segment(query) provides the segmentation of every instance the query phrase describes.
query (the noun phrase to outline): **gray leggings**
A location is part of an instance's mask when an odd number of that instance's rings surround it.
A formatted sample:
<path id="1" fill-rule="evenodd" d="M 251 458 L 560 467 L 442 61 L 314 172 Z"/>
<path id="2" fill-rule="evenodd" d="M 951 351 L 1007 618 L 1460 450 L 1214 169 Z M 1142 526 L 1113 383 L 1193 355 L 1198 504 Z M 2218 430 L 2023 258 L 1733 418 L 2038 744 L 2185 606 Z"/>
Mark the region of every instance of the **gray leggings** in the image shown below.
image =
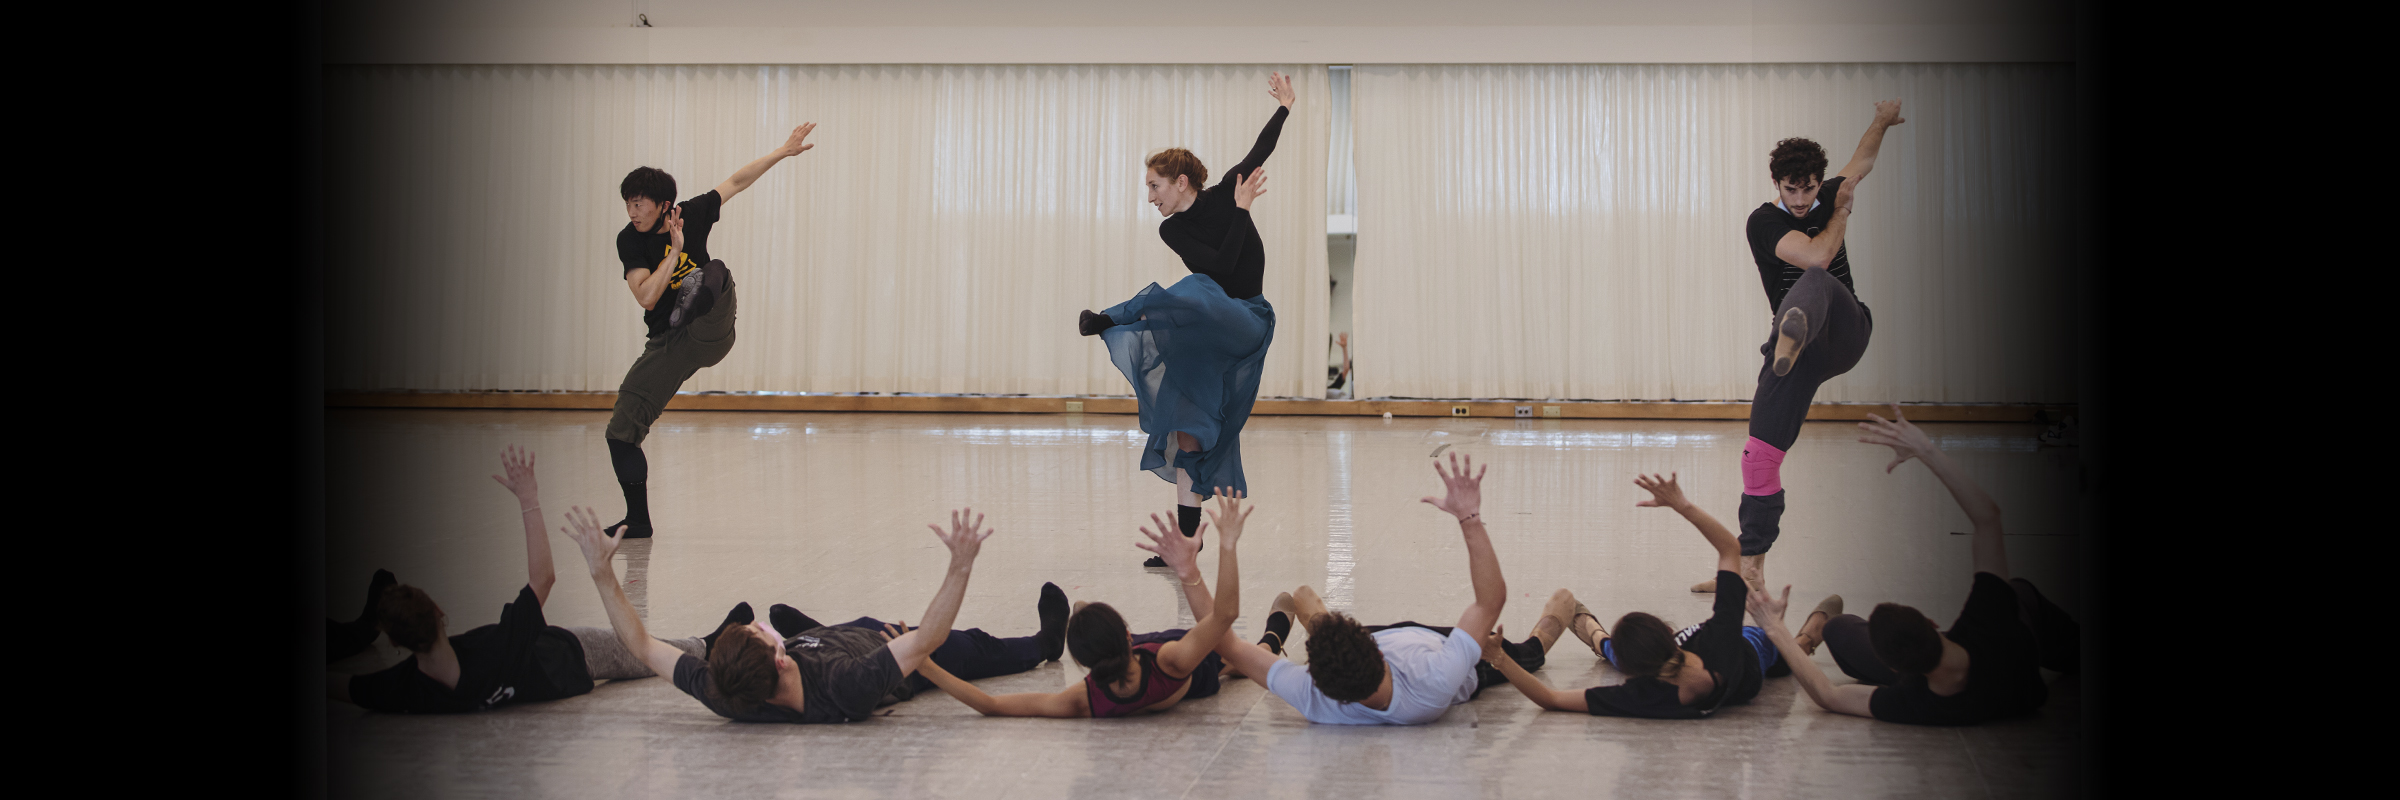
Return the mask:
<path id="1" fill-rule="evenodd" d="M 566 627 L 582 644 L 590 677 L 594 680 L 620 680 L 650 677 L 656 675 L 647 664 L 625 647 L 612 628 L 602 627 Z M 704 642 L 698 637 L 658 640 L 696 658 L 705 658 Z"/>

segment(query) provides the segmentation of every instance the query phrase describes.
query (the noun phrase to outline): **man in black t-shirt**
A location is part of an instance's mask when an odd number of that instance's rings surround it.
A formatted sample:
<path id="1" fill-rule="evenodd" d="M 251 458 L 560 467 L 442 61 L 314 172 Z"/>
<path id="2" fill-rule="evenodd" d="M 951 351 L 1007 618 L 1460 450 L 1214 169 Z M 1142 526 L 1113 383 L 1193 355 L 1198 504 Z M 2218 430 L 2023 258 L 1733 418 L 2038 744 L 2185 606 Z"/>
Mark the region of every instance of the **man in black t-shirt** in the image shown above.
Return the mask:
<path id="1" fill-rule="evenodd" d="M 709 192 L 674 205 L 675 179 L 663 171 L 645 166 L 628 173 L 620 188 L 630 222 L 615 239 L 623 279 L 644 313 L 647 343 L 622 382 L 605 435 L 613 466 L 627 504 L 626 518 L 610 528 L 624 527 L 628 538 L 649 538 L 654 532 L 647 505 L 648 463 L 640 445 L 679 387 L 700 369 L 720 363 L 735 343 L 736 286 L 722 261 L 710 259 L 707 242 L 723 206 L 781 160 L 814 148 L 803 141 L 815 128 L 812 122 L 795 129 L 784 145 L 741 168 Z"/>
<path id="2" fill-rule="evenodd" d="M 2038 710 L 2049 694 L 2040 669 L 2079 672 L 2079 629 L 2075 622 L 2022 579 L 2010 580 L 1998 505 L 1916 427 L 1906 421 L 1895 404 L 1893 420 L 1872 416 L 1860 441 L 1892 447 L 1895 457 L 1887 471 L 1912 458 L 1925 462 L 1959 503 L 1973 524 L 1973 583 L 1965 609 L 1948 631 L 1939 631 L 1916 608 L 1890 603 L 1880 604 L 1869 621 L 1845 614 L 1826 623 L 1824 637 L 1838 665 L 1863 683 L 1835 686 L 1802 649 L 1782 621 L 1790 586 L 1777 599 L 1755 592 L 1749 607 L 1813 700 L 1828 711 L 1912 724 L 1961 725 L 2022 715 Z"/>
<path id="3" fill-rule="evenodd" d="M 1778 198 L 1753 210 L 1744 232 L 1773 316 L 1771 338 L 1760 348 L 1764 359 L 1754 392 L 1742 464 L 1744 486 L 1738 509 L 1743 575 L 1757 592 L 1763 585 L 1763 557 L 1778 537 L 1785 499 L 1779 473 L 1786 453 L 1796 440 L 1818 387 L 1857 365 L 1872 333 L 1872 317 L 1856 295 L 1844 238 L 1856 188 L 1874 167 L 1886 128 L 1903 123 L 1899 99 L 1876 103 L 1876 113 L 1848 164 L 1831 180 L 1822 178 L 1828 162 L 1821 146 L 1805 138 L 1784 138 L 1770 153 L 1770 174 Z M 1694 592 L 1715 591 L 1714 578 L 1691 587 Z M 1822 198 L 1826 189 L 1833 192 L 1831 203 Z"/>
<path id="4" fill-rule="evenodd" d="M 549 626 L 542 611 L 555 576 L 541 512 L 532 453 L 512 447 L 503 452 L 504 476 L 493 477 L 519 498 L 528 557 L 529 579 L 513 602 L 503 606 L 500 621 L 453 636 L 445 635 L 445 615 L 422 589 L 402 584 L 385 587 L 376 601 L 377 624 L 395 645 L 411 651 L 411 656 L 386 669 L 366 674 L 328 673 L 328 697 L 377 711 L 409 713 L 451 713 L 487 710 L 514 702 L 557 699 L 590 692 L 596 680 L 647 677 L 654 673 L 630 658 L 610 629 Z M 671 643 L 678 648 L 704 651 L 705 643 L 697 638 Z M 746 623 L 750 614 L 745 606 L 736 615 Z M 377 573 L 380 584 L 390 573 Z"/>
<path id="5" fill-rule="evenodd" d="M 625 531 L 603 532 L 589 509 L 578 508 L 568 513 L 569 533 L 580 546 L 619 641 L 654 672 L 673 676 L 674 684 L 726 719 L 823 724 L 863 719 L 888 696 L 907 691 L 904 680 L 951 639 L 951 629 L 982 542 L 992 534 L 969 508 L 953 513 L 949 530 L 931 526 L 951 555 L 943 583 L 916 629 L 898 633 L 886 642 L 871 620 L 814 628 L 794 637 L 767 626 L 727 624 L 705 657 L 651 638 L 614 574 L 611 559 Z M 1056 615 L 1063 629 L 1066 600 L 1062 592 L 1055 597 Z M 1052 586 L 1045 589 L 1045 629 L 1049 622 Z M 1056 658 L 1048 637 L 1043 638 L 1044 657 Z"/>

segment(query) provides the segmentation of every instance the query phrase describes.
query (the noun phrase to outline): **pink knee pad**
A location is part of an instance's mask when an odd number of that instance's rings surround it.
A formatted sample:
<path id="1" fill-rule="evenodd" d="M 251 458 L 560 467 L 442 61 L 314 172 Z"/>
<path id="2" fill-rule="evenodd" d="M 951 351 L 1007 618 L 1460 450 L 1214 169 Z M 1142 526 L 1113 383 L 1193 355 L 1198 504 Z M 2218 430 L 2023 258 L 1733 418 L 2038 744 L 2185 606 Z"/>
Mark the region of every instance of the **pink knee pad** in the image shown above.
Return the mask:
<path id="1" fill-rule="evenodd" d="M 1772 495 L 1782 490 L 1780 479 L 1780 467 L 1786 456 L 1786 451 L 1774 447 L 1752 436 L 1745 445 L 1741 466 L 1744 485 L 1744 494 L 1760 496 Z"/>

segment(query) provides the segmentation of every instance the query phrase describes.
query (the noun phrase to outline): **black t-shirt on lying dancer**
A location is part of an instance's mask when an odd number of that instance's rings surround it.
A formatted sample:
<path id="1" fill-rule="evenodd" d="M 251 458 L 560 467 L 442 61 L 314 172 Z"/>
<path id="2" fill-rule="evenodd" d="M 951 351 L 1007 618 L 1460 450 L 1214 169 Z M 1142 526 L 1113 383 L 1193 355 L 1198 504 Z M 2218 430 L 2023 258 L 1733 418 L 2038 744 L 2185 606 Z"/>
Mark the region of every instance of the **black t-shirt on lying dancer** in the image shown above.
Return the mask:
<path id="1" fill-rule="evenodd" d="M 803 711 L 765 702 L 742 708 L 717 695 L 707 662 L 688 654 L 678 659 L 673 674 L 673 684 L 722 717 L 738 721 L 807 724 L 836 723 L 867 719 L 878 706 L 906 698 L 903 675 L 880 633 L 857 627 L 829 626 L 809 630 L 786 639 L 786 654 L 793 658 L 803 684 Z"/>
<path id="2" fill-rule="evenodd" d="M 696 277 L 698 269 L 711 260 L 707 245 L 713 224 L 720 220 L 721 197 L 713 190 L 678 204 L 684 226 L 685 249 L 674 268 L 673 276 L 658 302 L 643 315 L 648 336 L 657 336 L 667 330 L 674 292 L 687 277 Z M 654 224 L 655 232 L 641 232 L 630 222 L 618 233 L 616 246 L 623 269 L 619 277 L 636 269 L 656 270 L 672 247 L 672 237 L 662 224 Z"/>
<path id="3" fill-rule="evenodd" d="M 348 687 L 352 702 L 375 711 L 414 713 L 453 713 L 486 710 L 513 702 L 549 700 L 585 694 L 594 688 L 579 639 L 565 629 L 547 625 L 540 603 L 530 586 L 523 588 L 515 601 L 504 606 L 500 621 L 449 638 L 460 665 L 460 679 L 453 689 L 420 672 L 414 656 L 378 673 L 353 676 Z"/>
<path id="4" fill-rule="evenodd" d="M 1235 204 L 1235 189 L 1240 180 L 1262 165 L 1273 151 L 1290 109 L 1279 107 L 1244 160 L 1225 172 L 1218 184 L 1204 189 L 1190 207 L 1161 221 L 1159 232 L 1163 241 L 1180 256 L 1191 273 L 1208 275 L 1217 282 L 1232 299 L 1246 299 L 1263 294 L 1264 247 L 1248 211 Z"/>
<path id="5" fill-rule="evenodd" d="M 1822 183 L 1815 206 L 1803 214 L 1788 213 L 1776 202 L 1765 202 L 1749 216 L 1746 225 L 1746 237 L 1766 293 L 1771 313 L 1779 309 L 1783 297 L 1804 273 L 1804 269 L 1785 262 L 1776 255 L 1776 246 L 1787 234 L 1796 231 L 1813 238 L 1832 222 L 1835 197 L 1846 178 L 1839 175 Z M 1845 241 L 1837 250 L 1826 270 L 1856 297 Z"/>
<path id="6" fill-rule="evenodd" d="M 1763 677 L 1759 670 L 1759 655 L 1741 632 L 1748 586 L 1735 572 L 1719 571 L 1712 617 L 1687 639 L 1681 648 L 1699 656 L 1704 668 L 1715 677 L 1716 687 L 1690 705 L 1681 704 L 1678 686 L 1654 676 L 1635 677 L 1620 685 L 1589 688 L 1585 693 L 1588 713 L 1597 716 L 1625 716 L 1661 719 L 1697 719 L 1709 716 L 1726 705 L 1747 704 L 1759 693 Z"/>
<path id="7" fill-rule="evenodd" d="M 1965 725 L 2035 712 L 2047 700 L 2047 686 L 2041 677 L 2035 636 L 2020 618 L 2017 594 L 2007 582 L 1990 573 L 1978 572 L 1962 614 L 1943 635 L 1969 653 L 1969 665 L 1965 688 L 1948 698 L 1933 693 L 1924 675 L 1905 675 L 1894 685 L 1877 688 L 1871 698 L 1870 711 L 1877 720 L 1926 725 Z"/>

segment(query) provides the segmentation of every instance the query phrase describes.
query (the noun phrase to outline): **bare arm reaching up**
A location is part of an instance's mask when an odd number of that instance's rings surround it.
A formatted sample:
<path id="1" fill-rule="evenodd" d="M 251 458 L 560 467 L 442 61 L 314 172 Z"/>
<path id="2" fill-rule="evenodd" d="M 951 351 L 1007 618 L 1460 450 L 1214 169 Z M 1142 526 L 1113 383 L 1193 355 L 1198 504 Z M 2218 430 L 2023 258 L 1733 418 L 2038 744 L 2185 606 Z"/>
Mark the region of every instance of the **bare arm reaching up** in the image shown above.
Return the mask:
<path id="1" fill-rule="evenodd" d="M 720 204 L 731 201 L 736 195 L 748 188 L 769 169 L 782 159 L 798 155 L 815 147 L 804 140 L 814 131 L 815 124 L 811 122 L 795 128 L 783 145 L 742 167 L 715 188 Z"/>
<path id="2" fill-rule="evenodd" d="M 1740 574 L 1740 544 L 1736 536 L 1711 515 L 1686 499 L 1677 482 L 1678 473 L 1672 473 L 1663 479 L 1655 474 L 1635 477 L 1635 484 L 1651 493 L 1653 499 L 1636 502 L 1638 507 L 1664 507 L 1674 509 L 1697 528 L 1716 551 L 1718 570 Z"/>
<path id="3" fill-rule="evenodd" d="M 1892 404 L 1894 416 L 1890 421 L 1871 413 L 1869 422 L 1860 423 L 1860 442 L 1891 447 L 1896 457 L 1887 466 L 1887 473 L 1912 458 L 1924 462 L 1949 490 L 1969 518 L 1973 527 L 1973 567 L 1976 572 L 1988 572 L 2004 580 L 2010 579 L 2004 545 L 2000 507 L 1958 465 L 1936 447 L 1928 435 L 1905 419 L 1898 405 Z"/>
<path id="4" fill-rule="evenodd" d="M 555 567 L 541 510 L 535 471 L 535 457 L 532 452 L 513 445 L 503 451 L 504 475 L 491 476 L 516 496 L 519 502 L 526 540 L 529 576 L 528 583 L 536 595 L 537 602 L 546 605 L 546 599 L 555 582 Z"/>
<path id="5" fill-rule="evenodd" d="M 1446 471 L 1439 460 L 1434 466 L 1446 489 L 1446 496 L 1438 501 L 1432 497 L 1424 497 L 1421 501 L 1452 515 L 1459 521 L 1467 550 L 1475 601 L 1462 614 L 1456 626 L 1471 633 L 1492 630 L 1506 602 L 1506 586 L 1480 513 L 1480 482 L 1488 467 L 1477 470 L 1470 455 L 1461 467 L 1458 453 L 1449 455 L 1450 464 Z"/>
<path id="6" fill-rule="evenodd" d="M 1871 699 L 1877 687 L 1864 684 L 1834 685 L 1817 664 L 1799 646 L 1783 620 L 1791 587 L 1787 585 L 1777 598 L 1764 591 L 1750 592 L 1747 597 L 1747 604 L 1752 615 L 1777 648 L 1782 658 L 1811 699 L 1823 709 L 1838 713 L 1872 718 Z"/>
<path id="7" fill-rule="evenodd" d="M 1154 545 L 1142 546 L 1173 567 L 1198 618 L 1182 639 L 1164 644 L 1159 651 L 1159 666 L 1171 675 L 1189 675 L 1209 653 L 1215 650 L 1238 616 L 1238 568 L 1235 551 L 1250 509 L 1243 509 L 1241 497 L 1227 487 L 1220 487 L 1218 508 L 1208 512 L 1220 535 L 1218 592 L 1212 597 L 1195 564 L 1197 544 L 1208 527 L 1205 523 L 1195 537 L 1181 537 L 1167 521 L 1153 514 L 1157 529 L 1142 529 Z"/>
<path id="8" fill-rule="evenodd" d="M 623 645 L 658 675 L 673 675 L 675 664 L 685 653 L 649 636 L 643 622 L 625 594 L 614 572 L 611 558 L 622 541 L 623 526 L 613 535 L 602 531 L 597 515 L 591 509 L 576 506 L 565 515 L 568 525 L 562 530 L 576 543 L 583 554 L 614 631 Z"/>
<path id="9" fill-rule="evenodd" d="M 1891 126 L 1903 124 L 1906 120 L 1900 116 L 1902 101 L 1898 99 L 1880 101 L 1875 104 L 1875 116 L 1863 135 L 1850 161 L 1841 170 L 1837 175 L 1850 179 L 1845 183 L 1853 183 L 1866 177 L 1875 164 L 1886 130 Z"/>
<path id="10" fill-rule="evenodd" d="M 917 671 L 922 664 L 929 663 L 929 655 L 945 641 L 953 624 L 981 544 L 997 531 L 982 529 L 983 517 L 966 508 L 952 512 L 950 528 L 946 531 L 937 525 L 929 525 L 950 553 L 950 562 L 943 581 L 921 620 L 921 626 L 892 640 L 888 646 L 902 674 Z"/>

